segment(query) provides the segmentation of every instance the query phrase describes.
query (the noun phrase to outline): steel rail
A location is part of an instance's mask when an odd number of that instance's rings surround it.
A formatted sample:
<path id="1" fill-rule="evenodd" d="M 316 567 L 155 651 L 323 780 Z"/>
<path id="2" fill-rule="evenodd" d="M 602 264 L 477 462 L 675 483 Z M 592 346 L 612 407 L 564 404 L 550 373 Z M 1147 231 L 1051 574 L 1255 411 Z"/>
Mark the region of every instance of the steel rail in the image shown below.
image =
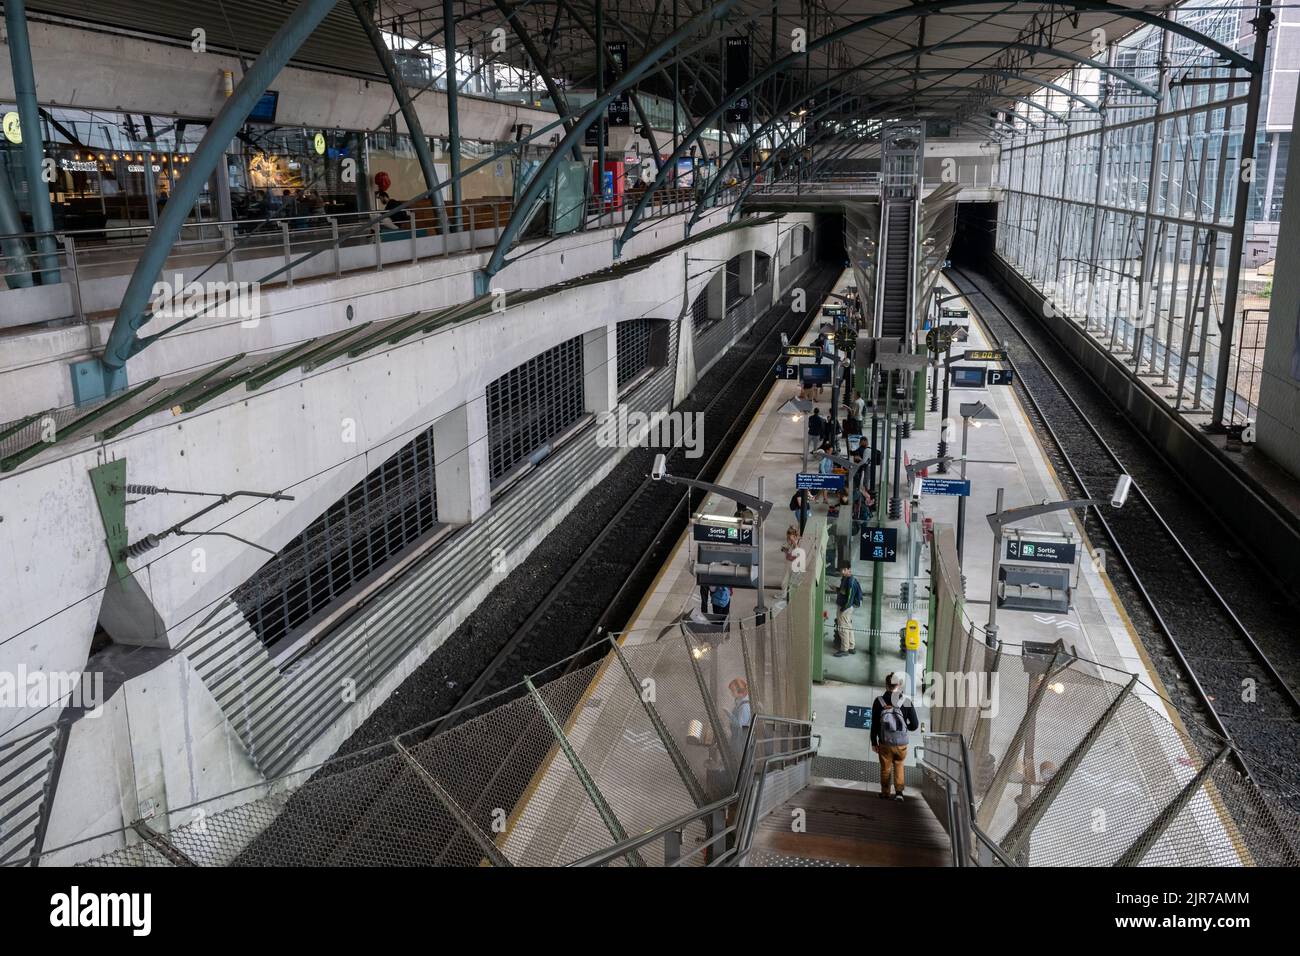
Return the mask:
<path id="1" fill-rule="evenodd" d="M 627 515 L 651 486 L 660 484 L 647 477 L 601 531 L 588 545 L 556 584 L 540 602 L 451 709 L 446 717 L 435 726 L 433 733 L 442 732 L 464 717 L 467 711 L 491 680 L 510 659 L 522 641 L 553 606 L 565 589 L 582 570 L 593 554 L 610 539 Z M 609 603 L 586 640 L 586 647 L 597 647 L 612 608 L 617 606 L 628 589 L 642 574 L 650 552 L 646 551 L 639 559 Z M 755 397 L 765 394 L 771 383 L 765 379 L 745 402 L 732 420 L 723 438 L 696 472 L 704 474 L 724 450 L 729 453 L 728 441 L 741 419 L 748 425 L 746 413 L 753 405 Z M 765 342 L 760 340 L 701 412 L 707 415 L 724 398 L 740 376 L 748 370 Z M 674 521 L 678 511 L 677 504 L 691 492 L 685 487 L 669 511 L 669 516 L 652 540 L 658 541 Z M 584 657 L 579 651 L 570 661 L 564 673 L 573 672 Z M 802 327 L 806 329 L 817 312 L 810 309 Z"/>
<path id="2" fill-rule="evenodd" d="M 1199 698 L 1208 711 L 1217 732 L 1233 745 L 1234 758 L 1248 778 L 1259 787 L 1259 782 L 1246 764 L 1236 743 L 1174 634 L 1174 629 L 1166 622 L 1149 590 L 1119 542 L 1116 534 L 1099 508 L 1094 507 L 1093 512 Z M 1296 712 L 1300 714 L 1300 701 L 1230 606 L 1136 482 L 1133 487 L 1148 511 L 1173 543 L 1213 600 L 1221 609 Z M 1114 464 L 1124 472 L 1123 463 L 1023 331 L 964 271 L 955 268 L 947 270 L 949 276 L 959 276 L 968 287 L 963 296 L 979 295 L 1018 336 Z M 1022 392 L 1029 401 L 1074 479 L 1087 495 L 1088 491 L 1080 471 L 1066 452 L 1064 445 L 1009 355 L 1007 361 L 1019 381 Z"/>

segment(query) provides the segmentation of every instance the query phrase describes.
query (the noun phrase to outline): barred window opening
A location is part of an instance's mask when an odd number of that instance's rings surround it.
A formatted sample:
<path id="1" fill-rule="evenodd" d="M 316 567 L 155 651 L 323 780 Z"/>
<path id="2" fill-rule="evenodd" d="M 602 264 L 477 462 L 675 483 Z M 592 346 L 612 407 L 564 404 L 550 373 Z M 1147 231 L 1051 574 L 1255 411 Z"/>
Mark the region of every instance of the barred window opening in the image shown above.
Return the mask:
<path id="1" fill-rule="evenodd" d="M 692 304 L 692 311 L 693 329 L 697 330 L 706 326 L 710 323 L 708 304 L 708 287 L 707 284 Z"/>
<path id="2" fill-rule="evenodd" d="M 349 490 L 233 593 L 232 598 L 264 645 L 274 646 L 398 557 L 438 524 L 432 427 L 418 435 Z"/>
<path id="3" fill-rule="evenodd" d="M 650 365 L 650 349 L 651 337 L 656 321 L 648 318 L 618 322 L 616 334 L 617 366 L 617 386 L 620 391 Z"/>
<path id="4" fill-rule="evenodd" d="M 578 336 L 536 356 L 492 382 L 487 389 L 489 472 L 492 483 L 496 484 L 531 455 L 585 415 L 583 388 L 583 337 Z"/>

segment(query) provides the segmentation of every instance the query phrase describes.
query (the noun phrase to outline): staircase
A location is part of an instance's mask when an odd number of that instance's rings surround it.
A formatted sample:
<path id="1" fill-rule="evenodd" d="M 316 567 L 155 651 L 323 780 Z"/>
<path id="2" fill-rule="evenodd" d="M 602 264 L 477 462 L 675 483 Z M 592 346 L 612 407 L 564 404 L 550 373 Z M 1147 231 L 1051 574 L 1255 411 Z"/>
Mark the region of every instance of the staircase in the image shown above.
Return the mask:
<path id="1" fill-rule="evenodd" d="M 837 786 L 815 779 L 811 783 L 758 822 L 747 865 L 754 866 L 952 866 L 953 847 L 947 833 L 919 792 L 910 790 L 905 801 L 882 800 L 878 786 Z"/>
<path id="2" fill-rule="evenodd" d="M 891 201 L 887 204 L 884 267 L 881 280 L 882 299 L 880 336 L 886 338 L 906 338 L 908 331 L 910 267 L 912 235 L 912 203 L 905 201 Z"/>

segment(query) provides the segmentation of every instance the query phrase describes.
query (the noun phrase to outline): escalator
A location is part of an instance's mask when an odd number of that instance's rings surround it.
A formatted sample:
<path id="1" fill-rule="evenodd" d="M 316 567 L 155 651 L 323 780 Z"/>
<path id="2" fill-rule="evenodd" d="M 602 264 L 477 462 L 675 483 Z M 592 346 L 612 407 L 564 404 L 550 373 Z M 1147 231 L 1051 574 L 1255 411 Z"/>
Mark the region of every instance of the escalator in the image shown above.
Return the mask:
<path id="1" fill-rule="evenodd" d="M 906 339 L 908 333 L 910 267 L 912 235 L 912 205 L 910 200 L 888 201 L 886 216 L 884 251 L 884 266 L 881 282 L 881 319 L 880 336 L 886 338 Z"/>

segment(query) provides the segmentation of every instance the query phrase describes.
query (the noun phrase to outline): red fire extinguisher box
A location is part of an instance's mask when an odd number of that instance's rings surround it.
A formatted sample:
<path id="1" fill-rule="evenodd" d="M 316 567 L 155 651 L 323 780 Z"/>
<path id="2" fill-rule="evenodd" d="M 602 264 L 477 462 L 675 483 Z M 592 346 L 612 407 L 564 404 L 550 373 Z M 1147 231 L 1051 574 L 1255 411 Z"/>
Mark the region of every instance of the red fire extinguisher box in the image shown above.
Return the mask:
<path id="1" fill-rule="evenodd" d="M 602 210 L 621 209 L 623 205 L 624 189 L 624 162 L 607 160 L 602 171 L 593 161 L 593 194 Z"/>

